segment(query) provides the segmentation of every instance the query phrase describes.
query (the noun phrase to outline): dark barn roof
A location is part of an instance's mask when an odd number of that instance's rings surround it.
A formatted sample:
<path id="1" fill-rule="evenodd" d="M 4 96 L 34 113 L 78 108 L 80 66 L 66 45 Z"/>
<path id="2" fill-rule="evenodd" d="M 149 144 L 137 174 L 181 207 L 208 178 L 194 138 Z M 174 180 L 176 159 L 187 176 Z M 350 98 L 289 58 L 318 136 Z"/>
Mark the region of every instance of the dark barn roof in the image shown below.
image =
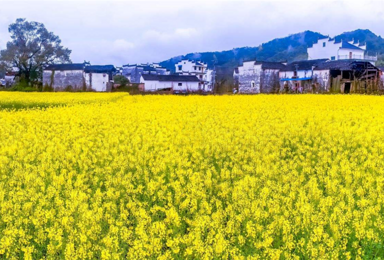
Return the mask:
<path id="1" fill-rule="evenodd" d="M 89 66 L 86 66 L 84 70 L 87 73 L 107 73 L 116 71 L 116 68 L 112 65 L 93 65 Z"/>
<path id="2" fill-rule="evenodd" d="M 83 70 L 85 66 L 85 64 L 83 63 L 73 63 L 71 64 L 51 64 L 47 66 L 44 70 L 78 70 Z"/>
<path id="3" fill-rule="evenodd" d="M 374 69 L 378 69 L 377 68 L 369 62 L 365 61 L 345 60 L 337 60 L 335 61 L 330 61 L 319 63 L 315 69 L 316 70 L 353 70 L 358 69 L 362 67 L 370 67 Z"/>
<path id="4" fill-rule="evenodd" d="M 297 61 L 289 63 L 282 71 L 288 71 L 305 70 L 312 70 L 313 66 L 317 66 L 319 64 L 327 61 L 329 59 L 317 59 L 315 60 L 309 60 Z"/>
<path id="5" fill-rule="evenodd" d="M 201 81 L 195 76 L 187 75 L 164 75 L 146 74 L 142 74 L 143 79 L 146 80 L 166 81 L 178 81 L 183 82 L 181 81 L 188 82 L 197 82 Z"/>

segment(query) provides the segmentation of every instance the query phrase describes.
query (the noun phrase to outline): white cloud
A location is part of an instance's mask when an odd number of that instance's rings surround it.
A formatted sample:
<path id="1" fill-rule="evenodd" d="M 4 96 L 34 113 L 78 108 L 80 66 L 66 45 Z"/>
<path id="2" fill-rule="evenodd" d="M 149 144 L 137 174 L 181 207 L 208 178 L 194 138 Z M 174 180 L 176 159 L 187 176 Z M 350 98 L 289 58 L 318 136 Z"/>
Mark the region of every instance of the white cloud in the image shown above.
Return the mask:
<path id="1" fill-rule="evenodd" d="M 198 31 L 194 28 L 178 28 L 173 31 L 174 32 L 168 33 L 163 31 L 153 30 L 149 30 L 145 32 L 140 40 L 142 43 L 148 41 L 157 41 L 165 43 L 171 43 L 174 41 L 187 40 L 198 35 Z"/>
<path id="2" fill-rule="evenodd" d="M 123 39 L 117 39 L 119 40 L 115 40 L 112 45 L 114 50 L 117 51 L 124 51 L 132 49 L 135 47 L 135 44 L 134 44 Z"/>

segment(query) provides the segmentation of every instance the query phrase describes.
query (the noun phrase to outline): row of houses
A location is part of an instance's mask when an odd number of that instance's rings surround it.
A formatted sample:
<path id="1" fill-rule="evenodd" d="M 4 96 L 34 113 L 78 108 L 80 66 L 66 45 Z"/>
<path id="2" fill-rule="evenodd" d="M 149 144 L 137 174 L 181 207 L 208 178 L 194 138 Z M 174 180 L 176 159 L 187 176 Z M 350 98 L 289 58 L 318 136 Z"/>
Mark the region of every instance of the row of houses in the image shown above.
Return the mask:
<path id="1" fill-rule="evenodd" d="M 62 90 L 69 87 L 76 89 L 80 89 L 84 88 L 88 89 L 92 89 L 96 91 L 107 91 L 111 90 L 112 86 L 113 77 L 116 73 L 117 69 L 112 65 L 91 65 L 86 62 L 82 63 L 62 64 L 53 64 L 46 67 L 43 71 L 43 85 L 47 85 L 51 87 L 56 90 Z"/>
<path id="2" fill-rule="evenodd" d="M 241 66 L 235 69 L 233 76 L 240 93 L 273 93 L 285 91 L 288 92 L 327 92 L 346 93 L 355 92 L 373 92 L 378 90 L 380 82 L 380 78 L 383 74 L 380 68 L 376 67 L 375 62 L 378 56 L 372 55 L 368 55 L 365 44 L 353 41 L 339 41 L 328 37 L 319 40 L 307 49 L 308 59 L 289 63 L 283 62 L 270 62 L 253 60 L 249 61 L 244 61 Z"/>
<path id="3" fill-rule="evenodd" d="M 339 92 L 343 93 L 377 91 L 378 83 L 383 74 L 380 68 L 376 67 L 377 56 L 368 53 L 366 44 L 353 41 L 344 41 L 333 38 L 326 37 L 320 39 L 307 49 L 308 58 L 304 60 L 291 62 L 274 62 L 254 60 L 245 61 L 234 70 L 233 77 L 240 93 L 275 93 L 284 91 L 289 92 Z M 156 63 L 148 64 L 129 64 L 118 67 L 111 65 L 92 65 L 88 62 L 71 64 L 52 64 L 43 69 L 43 85 L 47 85 L 56 90 L 61 90 L 70 87 L 76 89 L 84 89 L 98 91 L 110 91 L 114 85 L 113 79 L 115 75 L 124 75 L 131 83 L 139 85 L 140 90 L 144 91 L 207 92 L 212 91 L 215 84 L 215 70 L 209 69 L 205 62 L 184 59 L 175 64 L 174 73 Z M 16 72 L 12 71 L 8 77 L 14 78 Z"/>
<path id="4" fill-rule="evenodd" d="M 187 92 L 208 91 L 212 90 L 215 78 L 214 70 L 209 70 L 206 64 L 199 61 L 185 60 L 181 60 L 175 67 L 175 73 L 171 73 L 170 71 L 156 63 L 148 64 L 128 64 L 118 68 L 112 65 L 92 65 L 88 62 L 69 64 L 52 64 L 43 69 L 43 85 L 47 85 L 56 90 L 63 90 L 69 86 L 76 89 L 84 88 L 96 91 L 110 91 L 113 86 L 113 77 L 116 75 L 123 75 L 132 83 L 139 85 L 143 91 L 171 91 Z"/>

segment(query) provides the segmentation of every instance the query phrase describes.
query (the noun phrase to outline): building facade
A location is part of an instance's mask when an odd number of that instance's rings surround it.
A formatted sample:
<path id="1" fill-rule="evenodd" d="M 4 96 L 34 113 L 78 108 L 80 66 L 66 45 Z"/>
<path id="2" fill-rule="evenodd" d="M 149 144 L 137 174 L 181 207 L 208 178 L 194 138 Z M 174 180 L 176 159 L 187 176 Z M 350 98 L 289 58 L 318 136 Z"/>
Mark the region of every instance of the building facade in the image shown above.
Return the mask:
<path id="1" fill-rule="evenodd" d="M 78 90 L 109 91 L 109 84 L 113 82 L 113 77 L 117 71 L 113 65 L 91 65 L 88 63 L 76 63 L 74 64 L 53 64 L 46 67 L 43 71 L 43 84 L 53 88 L 55 91 L 59 91 L 67 89 Z"/>
<path id="2" fill-rule="evenodd" d="M 292 90 L 296 92 L 303 92 L 303 90 L 311 88 L 314 75 L 314 68 L 319 64 L 328 60 L 326 59 L 320 59 L 316 60 L 310 60 L 296 61 L 288 64 L 279 72 L 279 76 L 281 84 L 282 84 L 284 89 L 288 89 Z"/>
<path id="3" fill-rule="evenodd" d="M 187 93 L 192 92 L 196 92 L 200 90 L 200 84 L 199 86 L 200 80 L 196 76 L 190 75 L 164 75 L 146 74 L 142 74 L 140 83 L 144 83 L 144 91 L 164 91 L 185 92 Z"/>
<path id="4" fill-rule="evenodd" d="M 323 59 L 336 60 L 358 60 L 369 61 L 374 65 L 375 61 L 377 61 L 377 55 L 368 55 L 367 51 L 366 44 L 361 43 L 353 41 L 336 40 L 335 38 L 326 37 L 319 40 L 310 47 L 308 47 L 307 52 L 309 60 Z"/>
<path id="5" fill-rule="evenodd" d="M 90 88 L 96 91 L 109 91 L 112 89 L 113 77 L 115 74 L 117 70 L 116 69 L 113 65 L 89 65 L 91 66 L 86 66 L 84 70 L 85 76 L 85 81 L 87 88 Z"/>
<path id="6" fill-rule="evenodd" d="M 209 69 L 207 64 L 203 62 L 190 60 L 186 59 L 184 59 L 179 62 L 175 64 L 175 73 L 181 75 L 193 75 L 197 77 L 200 81 L 200 90 L 206 91 L 210 91 L 212 90 L 215 83 L 215 70 Z"/>
<path id="7" fill-rule="evenodd" d="M 276 62 L 268 62 L 258 61 L 252 60 L 254 61 L 244 61 L 242 65 L 235 69 L 234 74 L 234 78 L 235 82 L 238 86 L 239 93 L 273 93 L 279 90 L 280 87 L 279 82 L 279 72 L 287 67 L 284 63 Z"/>
<path id="8" fill-rule="evenodd" d="M 162 67 L 157 63 L 153 63 L 151 64 L 131 64 L 123 65 L 122 70 L 122 75 L 126 77 L 130 82 L 131 83 L 140 83 L 141 75 L 145 74 L 162 75 L 169 75 L 170 71 L 163 67 Z"/>
<path id="9" fill-rule="evenodd" d="M 74 63 L 72 64 L 56 64 L 48 65 L 43 71 L 43 85 L 47 85 L 55 90 L 63 90 L 66 88 L 71 87 L 75 89 L 79 89 L 84 87 L 85 81 L 85 75 L 84 71 L 85 67 L 89 65 L 88 63 Z"/>

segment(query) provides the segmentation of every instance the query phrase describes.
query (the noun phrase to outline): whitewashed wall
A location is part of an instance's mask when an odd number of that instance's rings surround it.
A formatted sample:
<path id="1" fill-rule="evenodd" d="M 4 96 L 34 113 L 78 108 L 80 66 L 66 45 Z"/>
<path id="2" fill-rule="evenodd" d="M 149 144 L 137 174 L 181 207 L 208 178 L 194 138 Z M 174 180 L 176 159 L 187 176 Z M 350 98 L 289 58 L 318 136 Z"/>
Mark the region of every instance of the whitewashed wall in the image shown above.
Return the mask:
<path id="1" fill-rule="evenodd" d="M 106 91 L 107 89 L 107 83 L 109 82 L 109 78 L 107 73 L 86 73 L 85 75 L 86 83 L 87 87 L 91 87 L 93 90 L 98 91 Z M 92 78 L 92 79 L 90 78 L 91 76 Z"/>
<path id="2" fill-rule="evenodd" d="M 298 78 L 302 78 L 311 77 L 312 75 L 312 71 L 310 70 L 300 70 L 298 71 L 297 72 L 297 76 Z M 294 76 L 294 72 L 292 71 L 280 71 L 279 74 L 280 79 L 285 78 L 292 78 Z"/>
<path id="3" fill-rule="evenodd" d="M 315 44 L 311 47 L 307 49 L 308 56 L 308 60 L 321 59 L 329 59 L 333 56 L 334 56 L 336 60 L 338 55 L 338 50 L 339 50 L 342 44 L 343 43 L 337 43 L 335 44 L 334 40 L 329 42 L 328 38 L 326 39 L 321 39 L 317 41 L 319 42 Z M 325 43 L 325 47 L 323 47 L 323 43 Z"/>
<path id="4" fill-rule="evenodd" d="M 338 55 L 349 58 L 350 52 L 352 52 L 352 58 L 355 59 L 364 59 L 364 50 L 347 49 L 340 49 L 338 53 Z M 343 59 L 345 59 L 344 57 Z"/>
<path id="5" fill-rule="evenodd" d="M 327 39 L 321 39 L 315 44 L 311 47 L 307 49 L 308 57 L 309 60 L 320 59 L 332 59 L 332 57 L 335 57 L 335 61 L 339 59 L 339 56 L 344 56 L 340 59 L 348 59 L 351 51 L 353 56 L 355 56 L 354 59 L 363 59 L 364 57 L 364 50 L 367 46 L 363 46 L 363 50 L 353 49 L 341 49 L 342 43 L 336 43 L 336 45 L 334 40 L 330 41 Z M 354 44 L 352 45 L 356 46 L 359 44 Z M 325 47 L 324 48 L 323 43 L 325 43 Z"/>
<path id="6" fill-rule="evenodd" d="M 199 89 L 199 82 L 182 82 L 164 81 L 148 80 L 144 80 L 142 77 L 140 83 L 144 83 L 144 87 L 145 91 L 154 91 L 171 88 L 176 91 L 198 91 Z M 183 84 L 181 85 L 183 86 L 179 86 L 179 83 Z"/>

